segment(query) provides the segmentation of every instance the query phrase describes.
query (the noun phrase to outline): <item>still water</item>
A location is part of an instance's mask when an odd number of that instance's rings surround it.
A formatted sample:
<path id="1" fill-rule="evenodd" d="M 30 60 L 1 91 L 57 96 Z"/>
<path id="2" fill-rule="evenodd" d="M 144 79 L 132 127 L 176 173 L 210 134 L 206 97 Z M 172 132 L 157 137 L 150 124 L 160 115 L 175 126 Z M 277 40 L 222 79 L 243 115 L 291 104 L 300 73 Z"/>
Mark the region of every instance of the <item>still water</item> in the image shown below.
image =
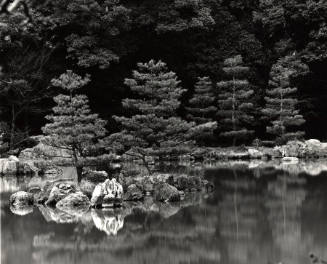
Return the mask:
<path id="1" fill-rule="evenodd" d="M 2 177 L 0 182 L 1 192 L 1 264 L 39 263 L 46 264 L 90 263 L 141 264 L 178 263 L 182 264 L 191 263 L 254 264 L 276 263 L 295 264 L 310 264 L 309 253 L 313 253 L 327 260 L 327 172 L 322 172 L 316 176 L 309 175 L 305 172 L 270 168 L 252 170 L 242 167 L 212 168 L 200 169 L 205 177 L 215 183 L 215 191 L 209 194 L 200 193 L 187 196 L 184 201 L 176 204 L 154 204 L 150 197 L 144 204 L 135 204 L 126 209 L 111 211 L 94 210 L 72 215 L 42 207 L 37 208 L 23 216 L 14 214 L 10 211 L 8 200 L 11 193 L 36 183 L 42 183 L 43 178 L 18 178 Z"/>

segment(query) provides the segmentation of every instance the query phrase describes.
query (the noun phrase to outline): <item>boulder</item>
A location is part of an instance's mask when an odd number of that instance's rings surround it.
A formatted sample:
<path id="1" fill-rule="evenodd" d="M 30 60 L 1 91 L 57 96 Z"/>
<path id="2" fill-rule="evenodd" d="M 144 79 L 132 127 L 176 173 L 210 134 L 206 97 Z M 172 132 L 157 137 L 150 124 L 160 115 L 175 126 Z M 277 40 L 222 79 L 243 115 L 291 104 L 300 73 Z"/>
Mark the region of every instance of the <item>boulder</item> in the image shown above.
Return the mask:
<path id="1" fill-rule="evenodd" d="M 203 180 L 201 177 L 195 176 L 182 175 L 179 175 L 175 176 L 171 176 L 166 182 L 175 187 L 179 190 L 186 191 L 200 191 L 205 188 L 206 188 L 205 184 L 208 184 L 208 182 Z"/>
<path id="2" fill-rule="evenodd" d="M 48 205 L 55 205 L 56 203 L 64 198 L 70 194 L 76 192 L 76 186 L 68 183 L 62 182 L 58 182 L 60 183 L 56 183 L 51 190 L 49 197 L 45 204 Z"/>
<path id="3" fill-rule="evenodd" d="M 287 142 L 287 144 L 282 146 L 275 147 L 274 150 L 277 150 L 281 153 L 281 157 L 296 157 L 301 158 L 306 156 L 307 149 L 307 145 L 303 142 L 298 140 L 294 140 Z"/>
<path id="4" fill-rule="evenodd" d="M 49 196 L 47 196 L 45 192 L 41 191 L 37 192 L 36 191 L 33 195 L 35 203 L 38 204 L 45 204 L 47 201 Z"/>
<path id="5" fill-rule="evenodd" d="M 72 193 L 68 195 L 57 203 L 56 206 L 57 208 L 66 212 L 69 212 L 70 210 L 83 209 L 87 210 L 89 208 L 90 204 L 89 198 L 81 192 L 75 192 L 77 193 Z"/>
<path id="6" fill-rule="evenodd" d="M 86 195 L 90 198 L 91 198 L 94 190 L 96 186 L 96 184 L 95 183 L 85 179 L 82 179 L 79 185 L 80 190 Z"/>
<path id="7" fill-rule="evenodd" d="M 110 201 L 114 202 L 112 203 L 121 202 L 121 201 L 123 194 L 123 188 L 121 184 L 117 182 L 115 178 L 111 180 L 107 179 L 105 182 L 101 183 L 98 184 L 95 188 L 92 195 L 91 202 L 92 206 L 103 206 L 104 203 L 110 203 Z"/>
<path id="8" fill-rule="evenodd" d="M 137 201 L 143 199 L 144 196 L 142 190 L 139 188 L 138 188 L 136 184 L 130 184 L 132 185 L 128 186 L 127 190 L 124 194 L 123 196 L 123 200 L 128 201 Z"/>
<path id="9" fill-rule="evenodd" d="M 172 186 L 167 183 L 158 183 L 157 185 L 156 183 L 154 190 L 154 194 L 155 200 L 162 202 L 171 202 L 180 201 L 180 194 L 176 187 Z"/>
<path id="10" fill-rule="evenodd" d="M 33 194 L 26 192 L 22 191 L 18 191 L 10 196 L 10 205 L 12 205 L 14 207 L 22 207 L 26 206 L 33 205 L 34 201 Z"/>
<path id="11" fill-rule="evenodd" d="M 27 186 L 26 186 L 29 193 L 33 193 L 34 194 L 36 192 L 42 191 L 42 190 L 44 187 L 45 183 L 43 178 L 37 175 L 31 177 L 29 181 L 27 182 Z"/>
<path id="12" fill-rule="evenodd" d="M 249 148 L 248 151 L 250 158 L 251 159 L 260 159 L 265 155 L 262 152 L 254 148 Z"/>
<path id="13" fill-rule="evenodd" d="M 37 204 L 44 204 L 48 199 L 53 188 L 58 182 L 45 181 L 47 182 L 43 183 L 43 187 L 42 187 L 40 192 L 38 192 L 34 193 L 34 199 Z"/>
<path id="14" fill-rule="evenodd" d="M 323 143 L 316 139 L 309 139 L 311 140 L 306 140 L 305 143 L 307 147 L 306 152 L 308 153 L 306 153 L 308 157 L 327 157 L 327 143 Z"/>

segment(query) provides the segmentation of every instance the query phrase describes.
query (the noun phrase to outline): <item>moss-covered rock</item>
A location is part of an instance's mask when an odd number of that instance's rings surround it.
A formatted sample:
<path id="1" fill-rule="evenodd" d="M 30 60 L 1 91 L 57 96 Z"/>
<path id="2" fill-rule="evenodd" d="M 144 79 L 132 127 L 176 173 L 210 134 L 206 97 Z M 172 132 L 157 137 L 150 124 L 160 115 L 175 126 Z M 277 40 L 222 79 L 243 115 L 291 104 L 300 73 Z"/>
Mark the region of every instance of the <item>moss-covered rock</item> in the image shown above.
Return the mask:
<path id="1" fill-rule="evenodd" d="M 180 193 L 177 189 L 176 187 L 172 186 L 167 183 L 158 183 L 157 185 L 156 183 L 154 190 L 154 194 L 155 200 L 162 202 L 174 202 L 179 201 L 181 200 Z"/>
<path id="2" fill-rule="evenodd" d="M 127 190 L 124 194 L 123 196 L 123 200 L 128 201 L 135 201 L 142 200 L 144 197 L 143 191 L 135 184 L 130 184 L 132 185 L 128 186 Z"/>
<path id="3" fill-rule="evenodd" d="M 57 208 L 66 212 L 68 212 L 71 210 L 75 210 L 78 208 L 79 208 L 87 210 L 89 208 L 90 204 L 89 198 L 84 194 L 81 192 L 75 192 L 77 193 L 72 193 L 68 195 L 57 203 L 56 206 Z"/>
<path id="4" fill-rule="evenodd" d="M 60 183 L 56 183 L 51 190 L 49 197 L 45 204 L 49 206 L 53 206 L 54 205 L 58 202 L 63 199 L 70 194 L 75 193 L 76 191 L 76 186 L 73 184 L 62 182 L 58 182 Z"/>

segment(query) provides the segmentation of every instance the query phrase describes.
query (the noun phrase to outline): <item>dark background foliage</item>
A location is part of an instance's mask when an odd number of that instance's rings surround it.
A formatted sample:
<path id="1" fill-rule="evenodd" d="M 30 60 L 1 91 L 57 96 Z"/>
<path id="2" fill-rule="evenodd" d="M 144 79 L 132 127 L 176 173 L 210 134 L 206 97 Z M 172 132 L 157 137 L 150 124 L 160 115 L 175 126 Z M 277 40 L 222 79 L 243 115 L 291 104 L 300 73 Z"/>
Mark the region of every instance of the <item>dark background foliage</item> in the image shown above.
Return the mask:
<path id="1" fill-rule="evenodd" d="M 193 88 L 198 76 L 209 76 L 215 84 L 225 77 L 222 69 L 224 59 L 239 54 L 243 56 L 245 64 L 251 69 L 248 78 L 255 91 L 255 100 L 257 109 L 263 106 L 265 89 L 268 87 L 269 75 L 272 65 L 279 59 L 291 54 L 298 56 L 309 66 L 310 71 L 303 75 L 294 76 L 291 81 L 297 87 L 301 113 L 307 121 L 304 127 L 307 138 L 327 139 L 326 111 L 327 61 L 327 3 L 323 0 L 166 0 L 159 1 L 147 0 L 123 0 L 119 2 L 115 0 L 72 0 L 30 1 L 33 24 L 22 24 L 23 17 L 19 14 L 6 17 L 2 15 L 1 19 L 10 26 L 0 26 L 0 54 L 3 80 L 7 82 L 19 79 L 27 80 L 31 88 L 30 98 L 39 98 L 38 92 L 43 89 L 41 100 L 33 100 L 33 107 L 27 107 L 17 119 L 17 127 L 23 130 L 28 127 L 28 134 L 38 134 L 45 121 L 44 117 L 53 105 L 51 97 L 59 93 L 55 88 L 44 89 L 49 86 L 50 80 L 69 69 L 81 74 L 90 73 L 92 81 L 81 91 L 89 96 L 92 110 L 99 113 L 101 117 L 108 120 L 108 129 L 111 133 L 117 129 L 117 124 L 112 120 L 111 115 L 121 115 L 124 111 L 121 105 L 121 99 L 134 96 L 124 84 L 124 79 L 130 77 L 138 62 L 145 62 L 152 59 L 165 61 L 171 70 L 177 73 L 183 87 L 187 90 L 182 99 L 181 116 L 185 116 L 184 106 L 193 93 Z M 0 103 L 2 110 L 0 119 L 10 124 L 10 95 L 14 91 L 0 90 Z M 265 125 L 258 121 L 255 125 L 258 138 L 265 134 Z"/>

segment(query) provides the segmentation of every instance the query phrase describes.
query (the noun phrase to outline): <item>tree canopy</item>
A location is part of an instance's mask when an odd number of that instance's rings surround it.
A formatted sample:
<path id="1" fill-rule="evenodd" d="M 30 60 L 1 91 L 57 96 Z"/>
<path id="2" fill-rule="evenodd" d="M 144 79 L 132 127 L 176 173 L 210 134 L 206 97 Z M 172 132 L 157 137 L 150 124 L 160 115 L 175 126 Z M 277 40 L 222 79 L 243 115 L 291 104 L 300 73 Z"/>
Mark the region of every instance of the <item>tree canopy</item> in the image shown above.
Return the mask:
<path id="1" fill-rule="evenodd" d="M 89 97 L 91 110 L 100 113 L 111 125 L 108 132 L 115 132 L 120 129 L 112 119 L 112 115 L 121 115 L 124 110 L 121 104 L 123 98 L 135 99 L 129 88 L 123 83 L 138 62 L 152 59 L 165 61 L 178 76 L 180 81 L 179 86 L 186 91 L 180 101 L 178 116 L 185 118 L 187 114 L 188 101 L 193 97 L 194 87 L 198 76 L 208 76 L 214 84 L 226 79 L 224 61 L 241 53 L 245 64 L 250 68 L 246 78 L 251 83 L 256 107 L 265 107 L 266 90 L 270 87 L 269 83 L 272 67 L 281 59 L 294 53 L 298 60 L 307 65 L 308 69 L 304 75 L 292 78 L 291 82 L 298 90 L 296 94 L 299 101 L 297 108 L 307 122 L 302 126 L 307 136 L 322 139 L 327 138 L 327 124 L 324 120 L 327 96 L 325 89 L 327 81 L 326 33 L 327 5 L 324 0 L 268 0 L 250 1 L 236 0 L 229 1 L 197 0 L 162 0 L 154 4 L 153 0 L 107 0 L 103 1 L 91 0 L 53 1 L 37 0 L 20 1 L 28 6 L 29 14 L 25 12 L 24 6 L 20 5 L 0 14 L 0 53 L 1 79 L 0 104 L 6 108 L 0 114 L 0 119 L 5 122 L 11 131 L 12 124 L 19 135 L 24 134 L 22 138 L 18 137 L 15 141 L 20 142 L 26 136 L 37 134 L 41 132 L 40 128 L 45 124 L 44 116 L 50 113 L 53 103 L 49 98 L 59 93 L 59 89 L 47 89 L 52 79 L 69 69 L 82 75 L 88 73 L 92 77 L 90 83 L 81 90 Z M 12 122 L 10 97 L 5 95 L 9 88 L 13 92 L 18 87 L 7 83 L 25 82 L 24 98 L 33 102 L 23 106 L 14 104 L 21 114 Z M 265 137 L 266 122 L 255 124 L 256 136 Z M 41 93 L 40 101 L 34 100 Z"/>

